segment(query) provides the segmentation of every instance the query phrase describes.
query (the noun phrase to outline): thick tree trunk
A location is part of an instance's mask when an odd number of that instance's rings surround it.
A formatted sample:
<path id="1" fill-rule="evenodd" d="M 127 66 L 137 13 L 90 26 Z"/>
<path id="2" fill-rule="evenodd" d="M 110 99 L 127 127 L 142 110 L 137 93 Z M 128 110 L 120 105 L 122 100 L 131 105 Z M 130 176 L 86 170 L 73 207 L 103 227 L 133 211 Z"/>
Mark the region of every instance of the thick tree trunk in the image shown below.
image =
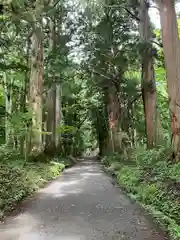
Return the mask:
<path id="1" fill-rule="evenodd" d="M 52 78 L 52 82 L 53 82 L 50 89 L 48 93 L 47 108 L 47 130 L 50 134 L 46 136 L 46 142 L 45 149 L 46 153 L 48 153 L 52 155 L 55 154 L 56 148 L 58 148 L 60 144 L 60 140 L 59 135 L 57 131 L 57 129 L 60 123 L 60 88 L 59 84 L 56 83 L 56 81 L 54 73 L 52 73 L 50 77 Z M 55 20 L 54 23 L 51 19 L 50 24 L 50 38 L 49 42 L 50 48 L 52 53 L 55 54 L 56 50 L 55 33 Z"/>
<path id="2" fill-rule="evenodd" d="M 162 37 L 164 53 L 165 62 L 167 75 L 168 90 L 169 98 L 169 105 L 171 117 L 172 144 L 173 153 L 175 158 L 179 158 L 180 154 L 180 49 L 177 22 L 175 8 L 175 4 L 173 0 L 155 0 L 159 7 L 161 23 L 162 33 Z"/>
<path id="3" fill-rule="evenodd" d="M 56 145 L 56 85 L 57 84 L 53 83 L 48 93 L 47 108 L 47 129 L 48 135 L 46 135 L 46 141 L 45 148 L 45 152 L 52 155 L 55 153 Z"/>
<path id="4" fill-rule="evenodd" d="M 32 111 L 32 119 L 31 140 L 30 148 L 32 152 L 41 152 L 42 148 L 42 99 L 43 77 L 43 49 L 42 32 L 40 28 L 35 28 L 32 37 L 32 52 L 31 63 L 30 84 L 30 96 L 29 103 L 30 111 Z"/>
<path id="5" fill-rule="evenodd" d="M 144 107 L 145 117 L 146 129 L 147 143 L 147 147 L 150 148 L 156 146 L 157 136 L 157 100 L 156 87 L 154 70 L 153 65 L 152 51 L 151 36 L 150 22 L 148 12 L 148 1 L 146 0 L 141 0 L 140 5 L 140 35 L 141 41 L 143 45 L 142 56 L 142 80 L 141 84 L 142 88 L 142 94 Z"/>
<path id="6" fill-rule="evenodd" d="M 29 70 L 26 70 L 24 82 L 21 89 L 20 96 L 20 111 L 23 113 L 27 112 L 26 111 L 26 104 L 28 93 L 27 95 L 27 90 L 29 86 Z M 28 123 L 27 126 L 24 122 L 24 128 L 25 128 L 22 136 L 20 136 L 20 149 L 21 155 L 25 154 L 24 155 L 26 159 L 27 151 L 27 146 L 28 128 Z M 29 58 L 30 56 L 30 43 L 31 45 L 30 39 L 27 39 L 27 51 L 26 60 L 28 68 L 30 64 Z"/>
<path id="7" fill-rule="evenodd" d="M 110 132 L 109 141 L 110 144 L 109 145 L 110 150 L 114 152 L 118 152 L 121 148 L 121 140 L 119 135 L 120 133 L 119 124 L 120 108 L 118 96 L 114 86 L 111 86 L 111 92 L 109 93 L 108 102 L 108 107 L 107 105 L 108 111 L 108 116 Z"/>

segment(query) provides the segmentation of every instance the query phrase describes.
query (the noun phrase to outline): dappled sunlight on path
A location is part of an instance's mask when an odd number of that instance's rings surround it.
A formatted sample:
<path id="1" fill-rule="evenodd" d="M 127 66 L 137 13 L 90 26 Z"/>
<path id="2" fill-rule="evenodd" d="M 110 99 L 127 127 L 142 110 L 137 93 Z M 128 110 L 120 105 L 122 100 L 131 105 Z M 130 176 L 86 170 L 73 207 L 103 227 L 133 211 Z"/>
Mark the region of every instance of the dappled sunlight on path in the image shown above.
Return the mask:
<path id="1" fill-rule="evenodd" d="M 144 215 L 144 213 L 140 207 L 132 202 L 120 191 L 118 187 L 112 185 L 111 180 L 102 170 L 99 164 L 92 161 L 84 161 L 73 167 L 68 169 L 57 179 L 51 183 L 45 188 L 40 190 L 35 196 L 23 202 L 18 210 L 6 219 L 5 223 L 0 226 L 0 240 L 85 240 L 117 240 L 122 239 L 145 240 L 165 240 L 163 234 L 156 231 L 153 225 Z"/>

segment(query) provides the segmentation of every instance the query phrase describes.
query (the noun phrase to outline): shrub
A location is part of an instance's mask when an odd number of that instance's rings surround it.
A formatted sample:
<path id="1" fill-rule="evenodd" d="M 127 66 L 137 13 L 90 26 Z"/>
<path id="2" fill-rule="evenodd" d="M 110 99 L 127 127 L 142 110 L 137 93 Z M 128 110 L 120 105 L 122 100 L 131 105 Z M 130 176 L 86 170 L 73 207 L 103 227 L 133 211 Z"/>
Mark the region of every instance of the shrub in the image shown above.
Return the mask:
<path id="1" fill-rule="evenodd" d="M 46 182 L 58 176 L 60 172 L 64 169 L 65 165 L 61 163 L 56 162 L 42 163 L 24 162 L 22 159 L 17 161 L 9 161 L 6 163 L 0 163 L 0 218 L 8 211 L 9 211 L 14 207 L 16 203 L 36 190 L 40 187 Z"/>

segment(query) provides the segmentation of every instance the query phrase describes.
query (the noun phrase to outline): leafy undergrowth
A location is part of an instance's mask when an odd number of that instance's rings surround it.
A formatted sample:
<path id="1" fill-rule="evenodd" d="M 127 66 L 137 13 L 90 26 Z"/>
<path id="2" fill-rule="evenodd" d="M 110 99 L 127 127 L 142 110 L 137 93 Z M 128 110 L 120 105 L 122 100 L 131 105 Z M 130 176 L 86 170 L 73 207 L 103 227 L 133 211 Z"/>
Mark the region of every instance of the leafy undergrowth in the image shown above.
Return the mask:
<path id="1" fill-rule="evenodd" d="M 148 151 L 143 148 L 139 148 L 132 151 L 125 155 L 110 155 L 105 157 L 102 160 L 103 163 L 107 168 L 116 178 L 119 185 L 124 188 L 127 192 L 131 194 L 154 216 L 157 221 L 163 228 L 167 230 L 171 238 L 176 240 L 180 238 L 180 163 L 173 164 L 168 161 L 170 156 L 168 150 L 161 149 L 157 149 Z"/>
<path id="2" fill-rule="evenodd" d="M 62 172 L 65 167 L 71 165 L 71 161 L 67 161 L 67 159 L 63 159 L 59 163 L 59 159 L 53 159 L 53 161 L 45 162 L 29 162 L 25 161 L 19 156 L 13 153 L 9 154 L 7 152 L 0 160 L 0 219 L 2 219 L 6 213 L 12 210 L 16 205 L 19 201 L 28 196 L 41 187 L 46 183 L 51 180 L 55 178 Z"/>

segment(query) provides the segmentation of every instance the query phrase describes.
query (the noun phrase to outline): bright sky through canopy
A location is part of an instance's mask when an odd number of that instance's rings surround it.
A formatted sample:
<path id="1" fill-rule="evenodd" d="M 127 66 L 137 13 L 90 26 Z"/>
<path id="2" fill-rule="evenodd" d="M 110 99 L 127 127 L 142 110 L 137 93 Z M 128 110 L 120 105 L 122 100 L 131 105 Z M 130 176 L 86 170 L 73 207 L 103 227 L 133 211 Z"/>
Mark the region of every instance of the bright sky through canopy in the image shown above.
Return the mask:
<path id="1" fill-rule="evenodd" d="M 152 23 L 158 28 L 160 28 L 160 20 L 159 13 L 158 9 L 153 6 L 154 7 L 150 8 L 149 12 Z M 176 12 L 180 12 L 180 3 L 177 3 L 176 6 Z"/>
<path id="2" fill-rule="evenodd" d="M 158 9 L 155 8 L 151 8 L 149 11 L 150 17 L 153 24 L 158 28 L 160 28 L 160 19 Z"/>

